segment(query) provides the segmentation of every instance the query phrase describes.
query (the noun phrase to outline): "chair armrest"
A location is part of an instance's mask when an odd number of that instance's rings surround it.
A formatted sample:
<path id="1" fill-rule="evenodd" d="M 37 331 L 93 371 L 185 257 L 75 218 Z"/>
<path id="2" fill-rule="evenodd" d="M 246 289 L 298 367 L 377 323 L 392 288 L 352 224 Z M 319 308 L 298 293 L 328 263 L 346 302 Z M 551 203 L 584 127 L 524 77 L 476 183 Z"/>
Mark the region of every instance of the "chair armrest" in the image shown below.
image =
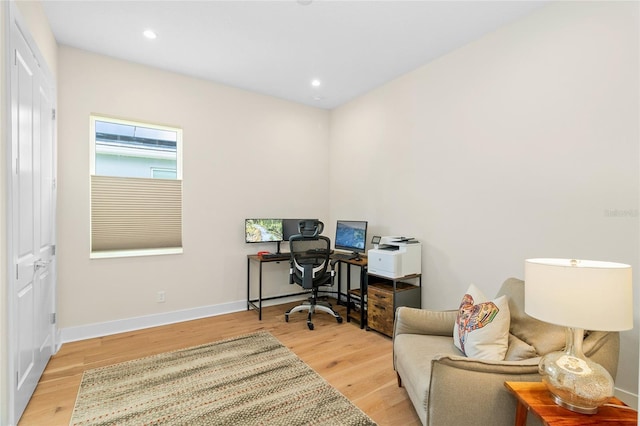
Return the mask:
<path id="1" fill-rule="evenodd" d="M 443 311 L 436 311 L 406 307 L 399 307 L 396 312 L 394 328 L 394 336 L 401 334 L 425 334 L 430 335 L 453 336 L 453 329 L 457 316 L 457 310 Z"/>

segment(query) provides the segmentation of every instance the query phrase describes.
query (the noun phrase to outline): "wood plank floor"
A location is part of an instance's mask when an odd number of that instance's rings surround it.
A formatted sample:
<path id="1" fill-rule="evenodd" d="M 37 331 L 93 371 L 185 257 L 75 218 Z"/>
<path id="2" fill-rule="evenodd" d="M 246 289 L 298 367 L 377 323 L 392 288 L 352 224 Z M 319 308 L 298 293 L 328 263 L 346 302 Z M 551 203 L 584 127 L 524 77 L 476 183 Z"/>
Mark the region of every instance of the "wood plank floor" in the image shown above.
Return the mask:
<path id="1" fill-rule="evenodd" d="M 287 324 L 284 319 L 284 311 L 297 303 L 290 303 L 263 308 L 263 320 L 259 321 L 256 311 L 246 311 L 65 344 L 50 361 L 20 421 L 19 426 L 41 425 L 45 426 L 68 425 L 84 370 L 90 369 L 262 330 L 269 331 L 350 400 L 380 425 L 420 426 L 420 421 L 404 389 L 398 387 L 392 364 L 392 340 L 376 332 L 361 330 L 355 322 L 338 324 L 327 314 L 319 313 L 314 316 L 315 329 L 311 332 L 306 325 L 306 313 L 294 313 Z M 338 310 L 346 318 L 345 310 L 340 306 Z"/>

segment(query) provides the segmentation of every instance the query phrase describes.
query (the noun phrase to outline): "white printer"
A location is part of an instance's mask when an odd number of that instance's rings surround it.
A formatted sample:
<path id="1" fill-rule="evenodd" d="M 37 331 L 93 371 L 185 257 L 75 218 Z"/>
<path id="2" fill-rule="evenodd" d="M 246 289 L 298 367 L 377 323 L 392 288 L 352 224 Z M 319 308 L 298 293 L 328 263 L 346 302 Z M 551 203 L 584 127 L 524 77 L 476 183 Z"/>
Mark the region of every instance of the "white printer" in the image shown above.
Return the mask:
<path id="1" fill-rule="evenodd" d="M 381 238 L 379 244 L 372 249 L 368 250 L 368 272 L 377 275 L 388 278 L 397 278 L 409 275 L 421 273 L 421 243 L 413 238 L 396 236 L 386 236 Z"/>

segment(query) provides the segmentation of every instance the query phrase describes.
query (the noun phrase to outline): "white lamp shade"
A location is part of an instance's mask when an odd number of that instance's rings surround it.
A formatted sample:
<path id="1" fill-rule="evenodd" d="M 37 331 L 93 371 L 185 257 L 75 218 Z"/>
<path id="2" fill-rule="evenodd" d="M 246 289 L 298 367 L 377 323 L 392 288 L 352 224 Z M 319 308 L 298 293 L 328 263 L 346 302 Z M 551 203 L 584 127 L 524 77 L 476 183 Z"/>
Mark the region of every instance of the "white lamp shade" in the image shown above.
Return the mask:
<path id="1" fill-rule="evenodd" d="M 633 328 L 632 270 L 629 265 L 619 263 L 583 260 L 559 259 L 527 259 L 525 263 L 525 313 L 543 321 L 563 326 L 588 330 L 611 331 L 619 331 Z"/>

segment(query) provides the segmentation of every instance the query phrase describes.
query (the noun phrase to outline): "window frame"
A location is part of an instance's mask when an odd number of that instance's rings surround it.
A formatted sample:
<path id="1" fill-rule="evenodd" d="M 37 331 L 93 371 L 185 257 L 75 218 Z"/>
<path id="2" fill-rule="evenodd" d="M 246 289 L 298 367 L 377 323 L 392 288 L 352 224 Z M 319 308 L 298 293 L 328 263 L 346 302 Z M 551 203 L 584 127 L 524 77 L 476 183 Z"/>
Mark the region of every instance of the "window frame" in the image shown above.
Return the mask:
<path id="1" fill-rule="evenodd" d="M 92 113 L 90 116 L 90 124 L 89 128 L 90 136 L 90 195 L 89 240 L 90 238 L 89 247 L 90 259 L 148 256 L 157 255 L 179 254 L 183 254 L 183 244 L 179 247 L 153 248 L 126 249 L 106 250 L 93 250 L 93 215 L 91 207 L 93 196 L 91 181 L 96 174 L 96 121 L 100 121 L 125 125 L 143 127 L 152 129 L 176 132 L 176 179 L 168 179 L 182 182 L 183 170 L 183 129 L 176 126 L 163 125 L 142 121 L 118 118 L 105 115 Z M 183 220 L 181 216 L 181 229 L 180 234 L 183 235 Z M 181 194 L 180 203 L 182 209 L 183 204 L 183 198 Z"/>

